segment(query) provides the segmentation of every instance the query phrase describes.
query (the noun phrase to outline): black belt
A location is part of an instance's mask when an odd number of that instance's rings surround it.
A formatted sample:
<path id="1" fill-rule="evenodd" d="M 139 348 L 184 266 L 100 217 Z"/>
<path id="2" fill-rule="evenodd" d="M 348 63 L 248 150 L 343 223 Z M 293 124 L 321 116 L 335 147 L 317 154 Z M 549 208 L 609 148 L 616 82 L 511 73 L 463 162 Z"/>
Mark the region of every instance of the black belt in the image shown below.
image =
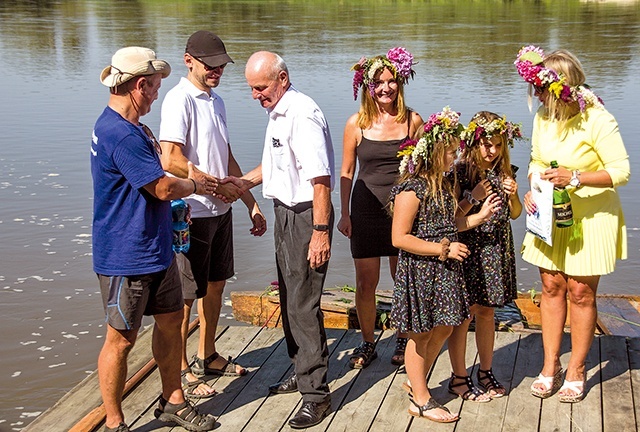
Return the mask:
<path id="1" fill-rule="evenodd" d="M 292 211 L 297 214 L 301 213 L 313 207 L 313 201 L 302 202 L 294 205 L 295 206 L 289 206 L 285 204 L 281 201 L 277 199 L 274 199 L 274 207 L 283 207 L 288 209 Z"/>

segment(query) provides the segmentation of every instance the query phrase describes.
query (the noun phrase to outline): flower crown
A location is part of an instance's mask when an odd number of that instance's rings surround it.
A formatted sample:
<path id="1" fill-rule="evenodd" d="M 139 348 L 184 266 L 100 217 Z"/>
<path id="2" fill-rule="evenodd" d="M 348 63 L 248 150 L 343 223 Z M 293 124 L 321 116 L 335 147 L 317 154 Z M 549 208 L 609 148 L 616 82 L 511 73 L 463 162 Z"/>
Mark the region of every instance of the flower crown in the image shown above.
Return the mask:
<path id="1" fill-rule="evenodd" d="M 430 161 L 434 146 L 438 142 L 447 141 L 451 138 L 460 138 L 465 127 L 459 123 L 460 113 L 451 110 L 449 106 L 445 106 L 441 112 L 432 114 L 424 125 L 424 132 L 422 136 L 419 140 L 406 140 L 400 147 L 397 156 L 402 158 L 399 169 L 400 174 L 410 173 L 415 175 L 415 168 L 419 161 L 419 158 L 422 158 L 426 167 Z"/>
<path id="2" fill-rule="evenodd" d="M 521 124 L 509 122 L 504 116 L 501 118 L 495 119 L 491 121 L 487 121 L 484 117 L 480 117 L 470 122 L 461 135 L 461 145 L 463 148 L 467 146 L 471 147 L 479 143 L 481 138 L 485 137 L 489 139 L 494 136 L 499 135 L 505 135 L 507 144 L 513 149 L 515 139 L 524 140 L 521 130 Z"/>
<path id="3" fill-rule="evenodd" d="M 541 65 L 545 58 L 543 50 L 541 48 L 531 45 L 524 47 L 520 50 L 514 63 L 518 72 L 523 78 L 527 82 L 537 87 L 546 87 L 554 97 L 567 103 L 578 101 L 580 110 L 583 113 L 587 106 L 603 107 L 603 102 L 586 84 L 571 86 L 565 84 L 566 80 L 563 74 L 554 71 Z"/>
<path id="4" fill-rule="evenodd" d="M 351 70 L 355 71 L 353 81 L 354 100 L 357 99 L 359 88 L 362 86 L 368 88 L 372 97 L 374 95 L 375 83 L 375 76 L 378 70 L 388 68 L 393 74 L 394 78 L 405 84 L 408 80 L 414 76 L 415 72 L 412 68 L 413 62 L 413 55 L 403 47 L 396 47 L 389 50 L 386 56 L 377 56 L 370 59 L 362 57 L 359 62 L 352 66 Z"/>

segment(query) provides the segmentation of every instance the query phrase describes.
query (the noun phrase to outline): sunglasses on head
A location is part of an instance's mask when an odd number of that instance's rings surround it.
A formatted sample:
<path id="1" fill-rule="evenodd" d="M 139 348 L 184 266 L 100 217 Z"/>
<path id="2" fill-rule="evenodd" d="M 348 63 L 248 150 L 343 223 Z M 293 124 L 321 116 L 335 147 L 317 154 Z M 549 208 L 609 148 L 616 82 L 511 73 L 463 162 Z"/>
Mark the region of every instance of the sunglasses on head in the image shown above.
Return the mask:
<path id="1" fill-rule="evenodd" d="M 210 66 L 204 62 L 204 61 L 197 57 L 193 57 L 192 55 L 192 59 L 193 58 L 203 65 L 204 68 L 207 72 L 215 70 L 219 68 L 221 70 L 222 70 L 226 67 L 226 63 L 223 64 L 215 67 Z"/>

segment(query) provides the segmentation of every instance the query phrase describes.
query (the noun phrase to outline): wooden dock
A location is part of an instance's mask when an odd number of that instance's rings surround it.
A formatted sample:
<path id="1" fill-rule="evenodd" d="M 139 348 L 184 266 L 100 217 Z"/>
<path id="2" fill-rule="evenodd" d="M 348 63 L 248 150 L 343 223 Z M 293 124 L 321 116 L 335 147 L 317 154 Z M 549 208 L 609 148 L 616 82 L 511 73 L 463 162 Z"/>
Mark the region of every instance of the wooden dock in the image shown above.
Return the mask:
<path id="1" fill-rule="evenodd" d="M 465 402 L 447 393 L 446 386 L 451 371 L 445 346 L 428 378 L 435 398 L 460 415 L 458 423 L 444 425 L 407 415 L 408 399 L 400 385 L 406 380 L 405 368 L 392 366 L 389 361 L 394 349 L 395 335 L 389 330 L 379 332 L 377 347 L 379 358 L 363 371 L 349 368 L 349 355 L 360 342 L 359 332 L 352 330 L 327 329 L 330 353 L 329 379 L 332 395 L 332 414 L 311 431 L 383 432 L 432 431 L 516 431 L 520 432 L 569 431 L 638 431 L 640 418 L 640 338 L 603 335 L 597 336 L 587 359 L 588 392 L 585 400 L 577 404 L 560 404 L 555 396 L 543 401 L 530 395 L 529 388 L 542 367 L 541 336 L 539 332 L 497 332 L 493 370 L 496 376 L 507 387 L 508 396 L 484 404 Z M 246 376 L 237 378 L 221 377 L 209 381 L 220 394 L 199 402 L 200 411 L 214 415 L 218 423 L 217 431 L 273 432 L 291 430 L 286 421 L 300 408 L 300 394 L 268 395 L 268 386 L 287 376 L 292 371 L 281 329 L 252 326 L 231 326 L 219 329 L 216 345 L 222 353 L 233 356 L 251 372 Z M 99 406 L 101 402 L 96 373 L 93 373 L 52 407 L 30 424 L 24 431 L 63 431 L 86 432 L 102 430 Z M 160 380 L 157 368 L 149 367 L 150 349 L 150 331 L 145 331 L 139 338 L 129 361 L 130 376 L 147 369 L 146 377 L 129 392 L 123 403 L 128 424 L 134 432 L 175 430 L 152 417 L 159 396 Z M 473 377 L 478 366 L 473 333 L 469 333 L 467 363 Z M 563 345 L 562 363 L 567 364 L 570 340 L 566 333 Z M 198 329 L 189 337 L 189 352 L 196 352 Z"/>

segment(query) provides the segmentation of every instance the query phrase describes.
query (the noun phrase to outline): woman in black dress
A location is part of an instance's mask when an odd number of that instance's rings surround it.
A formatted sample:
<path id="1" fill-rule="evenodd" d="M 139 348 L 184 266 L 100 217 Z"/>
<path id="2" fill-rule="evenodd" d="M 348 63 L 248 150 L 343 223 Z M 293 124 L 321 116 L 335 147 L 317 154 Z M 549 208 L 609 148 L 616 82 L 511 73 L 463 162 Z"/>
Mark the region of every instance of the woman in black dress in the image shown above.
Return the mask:
<path id="1" fill-rule="evenodd" d="M 340 184 L 341 206 L 341 217 L 337 226 L 339 231 L 350 239 L 356 274 L 356 308 L 363 341 L 351 357 L 350 365 L 355 368 L 365 368 L 376 357 L 374 333 L 376 316 L 375 292 L 379 281 L 381 257 L 389 256 L 389 267 L 392 279 L 395 275 L 399 251 L 391 244 L 391 219 L 386 210 L 390 191 L 398 175 L 399 160 L 397 154 L 402 143 L 416 132 L 423 121 L 419 114 L 405 107 L 403 87 L 413 75 L 413 56 L 402 47 L 390 49 L 387 54 L 367 59 L 363 57 L 354 67 L 354 98 L 361 94 L 359 112 L 349 118 L 344 129 L 342 166 Z M 392 363 L 403 364 L 406 335 L 399 335 Z M 357 163 L 359 168 L 357 179 L 353 181 Z"/>

